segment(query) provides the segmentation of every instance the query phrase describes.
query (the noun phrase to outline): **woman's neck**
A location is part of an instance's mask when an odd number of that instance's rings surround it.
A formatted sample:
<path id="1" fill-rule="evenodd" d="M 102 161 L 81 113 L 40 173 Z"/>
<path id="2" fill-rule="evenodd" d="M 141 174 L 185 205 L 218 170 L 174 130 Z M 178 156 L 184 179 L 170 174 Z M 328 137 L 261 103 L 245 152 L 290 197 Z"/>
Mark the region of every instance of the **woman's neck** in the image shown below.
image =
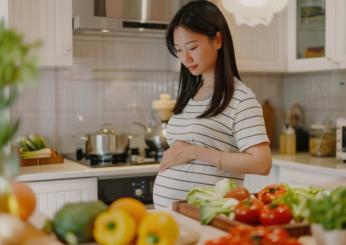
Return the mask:
<path id="1" fill-rule="evenodd" d="M 203 87 L 214 87 L 214 74 L 212 73 L 204 73 L 206 74 L 202 74 L 203 82 L 202 88 Z"/>

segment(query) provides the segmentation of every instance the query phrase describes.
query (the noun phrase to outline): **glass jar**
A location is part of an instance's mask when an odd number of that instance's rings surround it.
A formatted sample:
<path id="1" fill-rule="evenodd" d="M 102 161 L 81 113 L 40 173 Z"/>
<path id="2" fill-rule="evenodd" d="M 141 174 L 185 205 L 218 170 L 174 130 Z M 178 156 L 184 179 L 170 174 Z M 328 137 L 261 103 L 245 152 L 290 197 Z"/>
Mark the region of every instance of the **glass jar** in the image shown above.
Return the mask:
<path id="1" fill-rule="evenodd" d="M 310 129 L 309 147 L 309 151 L 312 156 L 323 157 L 331 157 L 335 156 L 336 150 L 336 128 L 328 125 L 312 125 Z"/>

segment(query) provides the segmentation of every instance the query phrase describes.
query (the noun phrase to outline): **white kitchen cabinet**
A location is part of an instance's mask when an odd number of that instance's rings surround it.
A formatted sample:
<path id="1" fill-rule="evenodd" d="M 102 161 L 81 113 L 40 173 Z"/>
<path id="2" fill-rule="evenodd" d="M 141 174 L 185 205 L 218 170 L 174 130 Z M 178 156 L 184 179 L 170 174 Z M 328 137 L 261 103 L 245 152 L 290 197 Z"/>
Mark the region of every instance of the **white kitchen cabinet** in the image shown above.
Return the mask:
<path id="1" fill-rule="evenodd" d="M 25 39 L 28 41 L 33 41 L 40 40 L 43 44 L 39 49 L 39 63 L 40 67 L 71 66 L 72 64 L 72 0 L 10 0 L 8 3 L 8 10 L 9 26 L 24 34 Z"/>
<path id="2" fill-rule="evenodd" d="M 345 60 L 346 54 L 345 29 L 345 16 L 346 10 L 344 6 L 340 9 L 340 5 L 345 5 L 344 0 L 321 0 L 317 1 L 303 0 L 290 0 L 288 7 L 288 47 L 288 72 L 296 72 L 315 71 L 336 69 L 341 68 L 340 63 L 341 59 Z M 343 51 L 342 57 L 340 57 L 340 50 L 337 45 L 341 46 Z"/>
<path id="3" fill-rule="evenodd" d="M 37 208 L 40 212 L 44 214 L 48 217 L 53 217 L 57 210 L 62 207 L 66 203 L 75 202 L 96 200 L 98 199 L 97 192 L 97 178 L 83 178 L 81 179 L 77 179 L 55 180 L 49 181 L 27 182 L 36 194 Z"/>
<path id="4" fill-rule="evenodd" d="M 265 186 L 270 184 L 279 183 L 279 167 L 277 166 L 272 166 L 272 168 L 268 176 L 254 175 L 248 174 L 245 176 L 244 183 L 244 187 L 246 187 L 249 191 L 251 193 L 256 193 L 260 191 Z"/>
<path id="5" fill-rule="evenodd" d="M 336 4 L 335 23 L 335 29 L 338 36 L 337 36 L 336 40 L 335 51 L 336 61 L 338 68 L 342 69 L 346 69 L 346 1 L 344 0 L 336 0 Z"/>
<path id="6" fill-rule="evenodd" d="M 287 57 L 286 49 L 287 31 L 287 11 L 285 10 L 282 12 L 274 15 L 274 17 L 269 26 L 259 25 L 255 27 L 250 27 L 245 25 L 237 26 L 233 15 L 225 11 L 220 1 L 216 2 L 224 14 L 229 26 L 232 35 L 238 68 L 240 72 L 285 72 L 287 67 L 286 63 Z"/>

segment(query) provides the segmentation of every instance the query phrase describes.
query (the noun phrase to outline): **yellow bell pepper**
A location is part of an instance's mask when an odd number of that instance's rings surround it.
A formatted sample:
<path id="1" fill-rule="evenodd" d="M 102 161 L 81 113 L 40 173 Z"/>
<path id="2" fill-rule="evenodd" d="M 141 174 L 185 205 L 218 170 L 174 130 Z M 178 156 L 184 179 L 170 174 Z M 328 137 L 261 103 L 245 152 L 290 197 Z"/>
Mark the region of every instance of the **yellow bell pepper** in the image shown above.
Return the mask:
<path id="1" fill-rule="evenodd" d="M 137 245 L 174 245 L 179 235 L 179 228 L 174 218 L 168 213 L 160 211 L 162 212 L 154 212 L 150 213 L 145 216 L 140 224 L 138 234 Z"/>
<path id="2" fill-rule="evenodd" d="M 131 216 L 123 210 L 117 209 L 114 209 L 105 211 L 98 215 L 95 221 L 94 226 L 93 234 L 96 242 L 102 245 L 123 245 L 130 244 L 133 240 L 136 234 L 136 226 L 135 222 Z"/>

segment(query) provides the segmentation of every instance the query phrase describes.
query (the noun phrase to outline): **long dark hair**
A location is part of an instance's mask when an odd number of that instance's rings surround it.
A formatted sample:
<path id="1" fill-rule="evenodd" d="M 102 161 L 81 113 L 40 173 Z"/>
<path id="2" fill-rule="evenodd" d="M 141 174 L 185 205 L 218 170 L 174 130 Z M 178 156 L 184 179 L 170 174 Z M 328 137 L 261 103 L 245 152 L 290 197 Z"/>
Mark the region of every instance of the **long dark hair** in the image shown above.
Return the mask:
<path id="1" fill-rule="evenodd" d="M 215 116 L 225 110 L 233 96 L 234 90 L 234 77 L 240 78 L 236 64 L 235 55 L 231 34 L 225 18 L 216 5 L 208 1 L 200 0 L 196 0 L 187 3 L 179 10 L 173 18 L 168 27 L 166 38 L 167 47 L 169 51 L 173 56 L 177 57 L 176 50 L 174 44 L 173 34 L 175 29 L 180 26 L 188 29 L 194 32 L 206 35 L 211 39 L 215 39 L 217 31 L 221 33 L 222 41 L 222 47 L 218 50 L 214 78 L 215 84 L 212 98 L 208 108 L 197 118 L 206 118 Z M 198 90 L 202 85 L 202 75 L 196 76 L 192 75 L 188 69 L 182 64 L 181 64 L 177 102 L 173 110 L 173 114 L 181 114 L 189 100 L 195 96 Z"/>

